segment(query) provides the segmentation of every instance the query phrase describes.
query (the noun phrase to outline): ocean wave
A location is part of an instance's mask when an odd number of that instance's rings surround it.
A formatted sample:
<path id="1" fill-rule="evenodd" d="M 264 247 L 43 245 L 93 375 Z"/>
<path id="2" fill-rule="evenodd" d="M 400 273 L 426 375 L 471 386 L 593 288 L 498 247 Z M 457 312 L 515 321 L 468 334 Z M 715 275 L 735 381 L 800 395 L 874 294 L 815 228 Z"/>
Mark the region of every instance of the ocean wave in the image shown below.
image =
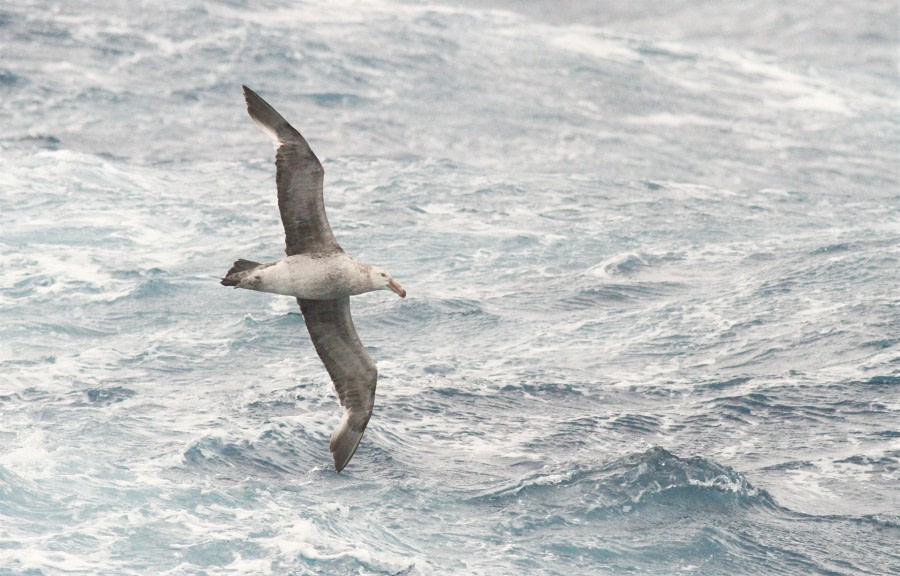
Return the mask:
<path id="1" fill-rule="evenodd" d="M 578 289 L 576 293 L 558 300 L 555 304 L 558 309 L 568 311 L 590 309 L 600 306 L 609 306 L 638 305 L 650 300 L 662 298 L 675 292 L 684 285 L 671 282 L 654 283 L 650 282 L 639 282 L 632 284 L 606 284 Z"/>
<path id="2" fill-rule="evenodd" d="M 731 510 L 732 505 L 745 508 L 756 505 L 771 507 L 778 506 L 769 494 L 753 486 L 740 473 L 701 457 L 680 458 L 660 447 L 654 447 L 644 452 L 626 456 L 611 462 L 590 467 L 578 466 L 567 469 L 556 467 L 550 471 L 542 471 L 528 475 L 514 485 L 489 492 L 480 496 L 479 501 L 487 501 L 528 498 L 553 501 L 561 504 L 566 501 L 590 504 L 588 509 L 631 508 L 639 504 L 658 501 L 662 497 L 674 502 L 700 499 L 698 503 L 713 509 L 724 506 Z"/>
<path id="3" fill-rule="evenodd" d="M 205 437 L 194 441 L 183 451 L 184 470 L 170 470 L 173 475 L 189 474 L 194 477 L 204 474 L 212 474 L 219 478 L 233 480 L 243 480 L 247 478 L 279 478 L 297 474 L 302 471 L 305 475 L 311 468 L 309 450 L 323 443 L 323 438 L 304 435 L 296 437 L 296 431 L 287 437 L 283 431 L 271 428 L 254 441 L 246 440 L 231 441 L 215 436 Z"/>
<path id="4" fill-rule="evenodd" d="M 113 386 L 108 388 L 90 388 L 85 393 L 88 401 L 93 404 L 105 405 L 122 402 L 135 396 L 136 392 L 134 390 L 120 386 Z"/>
<path id="5" fill-rule="evenodd" d="M 542 3 L 474 0 L 450 7 L 384 0 L 341 0 L 337 9 L 278 0 L 135 4 L 34 1 L 4 4 L 0 16 L 4 53 L 0 76 L 0 572 L 19 574 L 474 574 L 880 574 L 896 572 L 897 362 L 897 206 L 895 49 L 887 7 L 751 2 L 673 8 L 640 3 L 603 11 L 591 2 Z M 271 260 L 284 253 L 271 147 L 246 116 L 239 84 L 259 90 L 307 137 L 326 170 L 325 201 L 333 230 L 347 253 L 388 268 L 410 292 L 405 300 L 378 293 L 353 298 L 354 324 L 380 371 L 375 412 L 351 466 L 336 474 L 327 442 L 340 417 L 340 404 L 292 299 L 222 288 L 217 279 L 236 257 Z"/>

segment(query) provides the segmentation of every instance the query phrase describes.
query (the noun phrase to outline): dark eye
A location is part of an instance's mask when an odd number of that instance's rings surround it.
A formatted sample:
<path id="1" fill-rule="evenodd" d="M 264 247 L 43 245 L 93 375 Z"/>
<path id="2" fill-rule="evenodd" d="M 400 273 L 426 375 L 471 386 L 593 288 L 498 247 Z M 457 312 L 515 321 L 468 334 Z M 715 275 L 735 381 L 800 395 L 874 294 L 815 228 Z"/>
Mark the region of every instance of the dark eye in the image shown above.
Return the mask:
<path id="1" fill-rule="evenodd" d="M 381 276 L 385 278 L 387 277 L 387 274 L 385 273 L 381 273 Z"/>

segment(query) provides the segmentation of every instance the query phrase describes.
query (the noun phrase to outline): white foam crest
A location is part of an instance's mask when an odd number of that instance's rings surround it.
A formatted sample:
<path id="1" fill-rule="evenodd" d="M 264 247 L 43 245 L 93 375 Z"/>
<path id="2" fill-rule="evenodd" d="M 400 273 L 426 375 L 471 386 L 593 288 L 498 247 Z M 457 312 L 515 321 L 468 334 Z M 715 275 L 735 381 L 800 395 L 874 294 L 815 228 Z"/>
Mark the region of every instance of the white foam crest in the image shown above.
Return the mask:
<path id="1" fill-rule="evenodd" d="M 340 537 L 336 538 L 321 528 L 313 521 L 286 510 L 275 501 L 270 501 L 266 510 L 260 510 L 256 517 L 265 517 L 265 532 L 273 535 L 250 537 L 251 541 L 270 551 L 269 560 L 275 558 L 288 566 L 295 565 L 298 558 L 316 561 L 330 561 L 351 558 L 366 566 L 378 566 L 384 569 L 401 570 L 413 563 L 409 557 L 386 550 L 372 550 L 362 542 L 353 545 L 352 538 Z M 353 523 L 359 520 L 352 512 L 347 518 L 345 507 L 335 504 L 329 508 L 337 511 L 342 518 L 341 522 Z"/>
<path id="2" fill-rule="evenodd" d="M 826 85 L 824 81 L 790 71 L 772 62 L 767 62 L 756 56 L 725 50 L 717 54 L 726 64 L 730 64 L 740 71 L 762 79 L 760 90 L 769 106 L 792 109 L 813 110 L 851 116 L 856 115 L 849 103 L 848 96 L 841 94 L 842 90 Z M 770 98 L 775 94 L 781 94 L 782 98 L 776 99 Z"/>
<path id="3" fill-rule="evenodd" d="M 37 249 L 24 258 L 13 255 L 0 255 L 0 267 L 10 271 L 0 279 L 0 289 L 9 288 L 31 279 L 43 277 L 47 280 L 35 284 L 30 294 L 21 298 L 6 296 L 0 299 L 0 304 L 9 304 L 18 299 L 29 299 L 35 296 L 42 298 L 52 297 L 57 300 L 89 302 L 96 301 L 111 301 L 129 294 L 136 284 L 132 281 L 116 279 L 99 265 L 90 254 L 79 249 L 54 246 L 52 250 L 41 250 L 38 245 Z"/>
<path id="4" fill-rule="evenodd" d="M 0 455 L 0 464 L 25 479 L 34 479 L 51 477 L 55 474 L 56 468 L 55 456 L 52 450 L 48 445 L 48 440 L 44 430 L 34 427 L 26 431 L 20 429 L 15 438 Z"/>
<path id="5" fill-rule="evenodd" d="M 498 492 L 498 496 L 519 494 L 523 490 L 532 487 L 555 486 L 570 481 L 577 473 L 576 469 L 572 469 L 562 472 L 551 472 L 547 473 L 543 471 L 534 474 L 520 481 L 514 486 Z"/>
<path id="6" fill-rule="evenodd" d="M 628 45 L 626 40 L 619 38 L 612 38 L 605 36 L 599 29 L 574 25 L 560 27 L 542 27 L 538 29 L 542 37 L 548 39 L 549 44 L 561 49 L 577 53 L 601 60 L 636 62 L 640 61 L 640 55 Z"/>
<path id="7" fill-rule="evenodd" d="M 739 478 L 731 478 L 724 474 L 717 476 L 700 480 L 688 477 L 688 481 L 689 485 L 705 488 L 713 488 L 717 490 L 729 492 L 753 497 L 759 495 L 759 490 L 748 485 Z"/>
<path id="8" fill-rule="evenodd" d="M 374 18 L 398 19 L 405 21 L 428 14 L 461 15 L 473 14 L 497 22 L 514 21 L 521 20 L 520 16 L 507 11 L 435 4 L 421 5 L 381 0 L 334 0 L 327 10 L 316 10 L 306 6 L 296 8 L 270 7 L 254 11 L 245 9 L 237 9 L 219 4 L 208 7 L 210 13 L 223 17 L 252 22 L 272 29 L 289 28 L 293 29 L 300 25 L 316 25 L 320 26 L 365 24 L 372 27 Z"/>
<path id="9" fill-rule="evenodd" d="M 610 270 L 615 270 L 623 264 L 631 262 L 637 262 L 643 266 L 648 265 L 647 254 L 632 252 L 622 252 L 624 253 L 615 254 L 592 266 L 583 272 L 577 274 L 581 276 L 610 279 L 618 275 L 610 272 Z"/>
<path id="10" fill-rule="evenodd" d="M 299 306 L 298 306 L 295 298 L 289 297 L 276 297 L 269 297 L 266 306 L 269 313 L 275 316 L 282 316 L 291 313 L 299 313 Z"/>
<path id="11" fill-rule="evenodd" d="M 400 17 L 407 17 L 411 14 L 420 13 L 422 9 L 411 5 L 401 5 L 375 0 L 335 0 L 328 10 L 311 10 L 308 6 L 287 8 L 281 7 L 269 7 L 257 10 L 238 9 L 220 4 L 212 5 L 208 8 L 212 14 L 222 17 L 242 20 L 265 26 L 268 29 L 292 28 L 304 24 L 312 25 L 343 24 L 363 24 L 376 13 L 388 10 Z"/>
<path id="12" fill-rule="evenodd" d="M 61 573 L 93 573 L 104 570 L 108 564 L 102 554 L 96 552 L 87 554 L 67 552 L 63 550 L 51 550 L 47 549 L 44 537 L 36 538 L 24 538 L 18 536 L 11 547 L 0 546 L 0 560 L 2 564 L 20 567 L 27 572 L 34 570 L 42 573 L 46 570 L 52 570 Z M 20 546 L 27 543 L 31 545 L 25 547 Z"/>
<path id="13" fill-rule="evenodd" d="M 722 126 L 726 123 L 723 121 L 691 114 L 674 114 L 666 112 L 650 114 L 645 116 L 630 116 L 623 119 L 624 122 L 631 124 L 672 127 L 695 126 Z"/>

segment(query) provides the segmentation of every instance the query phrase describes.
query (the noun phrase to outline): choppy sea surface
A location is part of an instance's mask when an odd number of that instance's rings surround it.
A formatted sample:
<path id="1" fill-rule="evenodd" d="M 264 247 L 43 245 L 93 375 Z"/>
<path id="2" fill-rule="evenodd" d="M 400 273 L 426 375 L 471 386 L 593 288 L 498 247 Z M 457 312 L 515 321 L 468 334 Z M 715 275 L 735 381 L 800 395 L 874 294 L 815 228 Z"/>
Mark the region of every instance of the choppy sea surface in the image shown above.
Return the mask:
<path id="1" fill-rule="evenodd" d="M 0 575 L 463 574 L 897 574 L 900 569 L 900 96 L 896 2 L 670 2 L 507 2 L 425 3 L 391 0 L 319 4 L 269 1 L 58 2 L 10 0 L 0 5 Z M 246 115 L 240 84 L 258 90 L 306 136 L 326 168 L 326 205 L 335 235 L 349 253 L 390 270 L 410 293 L 404 301 L 385 291 L 353 298 L 354 323 L 380 370 L 376 410 L 359 450 L 343 474 L 335 474 L 326 446 L 340 406 L 293 299 L 222 288 L 217 280 L 237 257 L 272 261 L 283 253 L 271 144 Z"/>

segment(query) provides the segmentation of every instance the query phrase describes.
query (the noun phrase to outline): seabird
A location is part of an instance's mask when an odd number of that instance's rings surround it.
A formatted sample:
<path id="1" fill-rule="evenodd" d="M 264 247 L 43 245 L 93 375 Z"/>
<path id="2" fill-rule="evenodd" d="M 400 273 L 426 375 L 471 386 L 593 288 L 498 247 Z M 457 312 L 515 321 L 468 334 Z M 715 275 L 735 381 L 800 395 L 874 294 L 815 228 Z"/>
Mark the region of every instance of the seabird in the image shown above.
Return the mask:
<path id="1" fill-rule="evenodd" d="M 250 117 L 271 138 L 276 151 L 276 179 L 279 209 L 285 232 L 286 257 L 275 262 L 260 263 L 242 259 L 237 260 L 221 281 L 222 285 L 296 297 L 314 346 L 333 382 L 343 408 L 343 418 L 331 437 L 329 447 L 338 473 L 345 467 L 357 449 L 373 410 L 377 376 L 376 365 L 359 340 L 351 318 L 349 296 L 382 289 L 391 290 L 403 298 L 407 292 L 385 270 L 356 260 L 347 255 L 335 239 L 326 217 L 323 198 L 324 169 L 302 135 L 285 120 L 276 110 L 247 86 L 242 86 Z"/>

